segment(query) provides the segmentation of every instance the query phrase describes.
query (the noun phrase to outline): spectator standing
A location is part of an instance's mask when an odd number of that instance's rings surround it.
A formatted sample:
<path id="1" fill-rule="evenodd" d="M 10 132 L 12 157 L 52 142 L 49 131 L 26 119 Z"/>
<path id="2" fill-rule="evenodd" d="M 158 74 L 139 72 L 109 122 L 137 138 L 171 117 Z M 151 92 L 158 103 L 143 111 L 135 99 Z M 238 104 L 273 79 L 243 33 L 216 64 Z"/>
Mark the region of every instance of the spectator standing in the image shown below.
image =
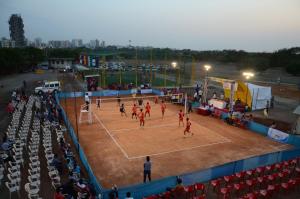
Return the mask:
<path id="1" fill-rule="evenodd" d="M 149 155 L 148 157 L 147 155 L 146 160 L 144 164 L 144 183 L 146 183 L 146 179 L 148 176 L 149 183 L 151 180 L 151 165 L 152 167 L 151 163 Z"/>

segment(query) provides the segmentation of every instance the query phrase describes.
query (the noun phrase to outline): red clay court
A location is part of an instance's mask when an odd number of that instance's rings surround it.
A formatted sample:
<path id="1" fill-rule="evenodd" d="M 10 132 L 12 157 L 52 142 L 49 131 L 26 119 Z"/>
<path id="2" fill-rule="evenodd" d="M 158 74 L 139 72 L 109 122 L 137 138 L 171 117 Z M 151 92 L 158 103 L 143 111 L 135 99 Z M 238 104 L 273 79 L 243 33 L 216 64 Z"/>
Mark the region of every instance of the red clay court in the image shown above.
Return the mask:
<path id="1" fill-rule="evenodd" d="M 283 144 L 273 141 L 268 138 L 250 131 L 227 125 L 221 120 L 207 116 L 203 116 L 193 113 L 189 115 L 192 124 L 191 129 L 194 135 L 189 137 L 184 138 L 183 132 L 185 127 L 178 127 L 178 112 L 185 107 L 168 103 L 164 119 L 162 119 L 161 114 L 160 104 L 155 104 L 151 99 L 151 117 L 146 117 L 144 127 L 139 127 L 139 120 L 131 119 L 131 110 L 133 102 L 126 102 L 126 106 L 127 117 L 121 116 L 117 100 L 109 100 L 101 102 L 101 108 L 97 109 L 94 98 L 92 106 L 93 114 L 93 124 L 83 123 L 79 125 L 79 141 L 85 153 L 91 167 L 100 184 L 105 188 L 111 188 L 114 183 L 120 186 L 126 186 L 141 183 L 143 179 L 143 164 L 146 156 L 150 155 L 153 164 L 152 177 L 154 180 L 164 177 L 178 175 L 195 171 L 237 160 L 268 153 L 282 150 L 293 147 L 291 145 Z M 75 98 L 61 99 L 61 104 L 64 108 L 76 133 L 75 116 Z M 83 98 L 77 98 L 77 113 L 78 117 L 80 113 L 80 107 L 83 103 Z"/>

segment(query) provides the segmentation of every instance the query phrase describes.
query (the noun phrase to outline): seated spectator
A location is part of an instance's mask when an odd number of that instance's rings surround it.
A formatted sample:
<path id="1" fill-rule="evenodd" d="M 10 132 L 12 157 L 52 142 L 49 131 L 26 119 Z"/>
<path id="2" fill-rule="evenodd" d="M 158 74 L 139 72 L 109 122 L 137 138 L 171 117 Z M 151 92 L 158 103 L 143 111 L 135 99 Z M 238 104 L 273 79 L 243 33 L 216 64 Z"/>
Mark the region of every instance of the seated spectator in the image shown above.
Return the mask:
<path id="1" fill-rule="evenodd" d="M 69 172 L 68 179 L 71 180 L 75 181 L 76 183 L 77 179 L 73 174 L 73 172 Z"/>
<path id="2" fill-rule="evenodd" d="M 12 113 L 14 112 L 14 106 L 12 102 L 13 101 L 10 101 L 7 106 L 6 109 L 7 113 L 11 114 Z"/>
<path id="3" fill-rule="evenodd" d="M 60 188 L 56 188 L 56 191 L 54 195 L 54 199 L 64 199 L 65 198 L 63 194 L 62 193 L 61 189 Z"/>
<path id="4" fill-rule="evenodd" d="M 76 184 L 76 186 L 82 190 L 84 190 L 88 187 L 87 186 L 83 181 L 81 178 Z"/>
<path id="5" fill-rule="evenodd" d="M 78 165 L 77 164 L 74 160 L 73 173 L 77 173 L 75 174 L 80 175 L 80 166 Z"/>
<path id="6" fill-rule="evenodd" d="M 61 148 L 64 148 L 65 144 L 63 137 L 60 137 L 59 143 Z"/>
<path id="7" fill-rule="evenodd" d="M 74 167 L 73 161 L 69 158 L 67 158 L 67 167 L 69 171 L 72 171 Z"/>
<path id="8" fill-rule="evenodd" d="M 73 180 L 69 180 L 67 183 L 62 186 L 62 192 L 63 194 L 67 194 L 72 197 L 75 198 L 77 198 L 77 194 L 74 188 L 74 182 Z"/>
<path id="9" fill-rule="evenodd" d="M 63 168 L 62 167 L 62 163 L 58 157 L 57 154 L 54 154 L 54 157 L 52 161 L 51 166 L 53 166 L 58 170 L 61 175 L 62 173 Z"/>

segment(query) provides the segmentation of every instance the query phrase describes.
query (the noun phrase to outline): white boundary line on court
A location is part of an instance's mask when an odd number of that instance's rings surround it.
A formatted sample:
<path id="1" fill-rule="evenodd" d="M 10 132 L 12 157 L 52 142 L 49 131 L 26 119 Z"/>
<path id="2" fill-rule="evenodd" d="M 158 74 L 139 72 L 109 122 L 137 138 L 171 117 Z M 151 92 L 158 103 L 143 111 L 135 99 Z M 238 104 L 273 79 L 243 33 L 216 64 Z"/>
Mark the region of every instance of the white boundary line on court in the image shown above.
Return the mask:
<path id="1" fill-rule="evenodd" d="M 115 139 L 110 133 L 108 129 L 106 128 L 102 122 L 95 113 L 94 115 L 95 117 L 101 126 L 105 129 L 106 133 L 110 136 L 113 141 L 121 151 L 126 158 L 129 159 L 129 157 L 127 153 L 126 152 Z"/>
<path id="2" fill-rule="evenodd" d="M 169 151 L 158 153 L 151 154 L 139 156 L 130 157 L 128 158 L 129 160 L 143 158 L 147 156 L 155 156 L 167 154 L 171 153 L 184 151 L 191 150 L 196 148 L 200 148 L 214 145 L 219 144 L 221 144 L 230 142 L 232 141 L 220 141 L 222 142 L 218 142 L 207 144 L 197 146 L 186 148 L 170 151 Z M 187 137 L 186 139 L 188 139 Z"/>

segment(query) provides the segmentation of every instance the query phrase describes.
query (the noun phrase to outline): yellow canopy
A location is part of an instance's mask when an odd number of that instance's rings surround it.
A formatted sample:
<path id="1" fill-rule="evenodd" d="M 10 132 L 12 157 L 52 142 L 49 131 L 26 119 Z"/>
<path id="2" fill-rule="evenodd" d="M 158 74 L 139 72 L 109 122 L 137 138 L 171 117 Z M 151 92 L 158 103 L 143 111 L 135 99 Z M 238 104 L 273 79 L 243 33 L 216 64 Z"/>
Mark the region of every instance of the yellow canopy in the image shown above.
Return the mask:
<path id="1" fill-rule="evenodd" d="M 251 93 L 248 87 L 244 82 L 240 81 L 236 81 L 235 89 L 234 94 L 234 100 L 240 99 L 242 103 L 247 104 L 251 109 L 252 103 L 252 98 Z M 224 82 L 223 84 L 224 90 L 224 94 L 225 98 L 230 98 L 230 88 L 224 86 Z"/>

